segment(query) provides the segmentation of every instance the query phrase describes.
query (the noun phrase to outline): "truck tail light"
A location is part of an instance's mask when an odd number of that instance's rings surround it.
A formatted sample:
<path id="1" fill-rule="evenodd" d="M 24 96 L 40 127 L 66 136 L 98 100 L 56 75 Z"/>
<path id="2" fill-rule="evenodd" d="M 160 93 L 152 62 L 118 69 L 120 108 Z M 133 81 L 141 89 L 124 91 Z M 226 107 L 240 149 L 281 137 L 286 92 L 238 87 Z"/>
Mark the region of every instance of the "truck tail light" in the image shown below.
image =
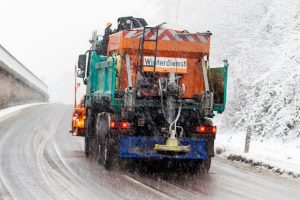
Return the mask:
<path id="1" fill-rule="evenodd" d="M 127 122 L 121 122 L 121 126 L 119 126 L 123 129 L 125 129 L 129 128 L 129 123 Z"/>
<path id="2" fill-rule="evenodd" d="M 205 133 L 216 134 L 217 130 L 217 128 L 218 127 L 214 126 L 201 125 L 196 128 L 197 132 L 201 133 Z"/>
<path id="3" fill-rule="evenodd" d="M 130 124 L 127 122 L 116 122 L 112 121 L 110 124 L 110 128 L 113 129 L 119 129 L 117 128 L 124 129 L 129 129 L 130 128 Z"/>
<path id="4" fill-rule="evenodd" d="M 111 129 L 115 129 L 116 125 L 116 123 L 115 122 L 111 122 L 110 127 Z"/>

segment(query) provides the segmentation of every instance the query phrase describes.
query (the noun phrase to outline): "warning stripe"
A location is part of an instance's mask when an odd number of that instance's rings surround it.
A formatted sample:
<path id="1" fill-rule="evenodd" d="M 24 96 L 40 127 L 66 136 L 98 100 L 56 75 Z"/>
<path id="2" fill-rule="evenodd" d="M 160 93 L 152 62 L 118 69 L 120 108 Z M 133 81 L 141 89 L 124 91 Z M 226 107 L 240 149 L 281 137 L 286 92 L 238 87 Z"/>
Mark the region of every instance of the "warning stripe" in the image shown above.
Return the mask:
<path id="1" fill-rule="evenodd" d="M 173 40 L 182 41 L 201 42 L 208 42 L 207 36 L 203 36 L 205 35 L 199 33 L 193 34 L 194 33 L 189 34 L 189 33 L 182 34 L 182 32 L 168 29 L 159 29 L 158 34 L 158 40 Z M 143 30 L 133 30 L 129 31 L 123 31 L 125 32 L 124 35 L 125 38 L 141 38 L 143 34 Z M 145 31 L 145 39 L 154 40 L 156 37 L 156 31 L 158 31 L 154 28 Z"/>
<path id="2" fill-rule="evenodd" d="M 156 37 L 154 37 L 156 34 L 156 30 L 151 30 L 153 31 L 149 31 L 145 36 L 146 39 L 151 39 Z"/>
<path id="3" fill-rule="evenodd" d="M 200 42 L 201 41 L 198 37 L 198 36 L 193 34 L 192 36 L 191 34 L 192 37 L 196 42 Z"/>
<path id="4" fill-rule="evenodd" d="M 139 33 L 142 33 L 142 30 L 137 30 L 133 31 L 125 31 L 124 37 L 127 38 L 135 38 L 133 37 Z"/>
<path id="5" fill-rule="evenodd" d="M 180 35 L 179 38 L 183 41 L 190 41 L 187 36 L 183 35 Z"/>
<path id="6" fill-rule="evenodd" d="M 158 40 L 162 40 L 166 35 L 168 39 L 169 37 L 169 40 L 175 40 L 175 35 L 174 35 L 168 30 L 164 30 L 160 35 L 159 33 Z"/>

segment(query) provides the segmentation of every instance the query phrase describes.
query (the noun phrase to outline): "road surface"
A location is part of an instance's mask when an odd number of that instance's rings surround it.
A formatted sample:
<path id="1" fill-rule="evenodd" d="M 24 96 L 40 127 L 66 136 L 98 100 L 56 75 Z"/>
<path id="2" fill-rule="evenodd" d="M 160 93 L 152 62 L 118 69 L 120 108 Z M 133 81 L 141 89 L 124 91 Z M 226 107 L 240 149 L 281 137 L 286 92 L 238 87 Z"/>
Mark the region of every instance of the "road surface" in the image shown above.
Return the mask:
<path id="1" fill-rule="evenodd" d="M 136 170 L 116 169 L 112 172 L 107 171 L 93 160 L 85 157 L 83 151 L 83 138 L 70 136 L 69 131 L 72 107 L 60 104 L 49 104 L 27 108 L 10 116 L 0 120 L 0 199 L 19 199 L 23 200 L 42 199 L 101 199 L 105 200 L 134 199 L 144 200 L 153 199 L 234 199 L 238 200 L 245 199 L 290 199 L 300 199 L 300 181 L 280 177 L 269 172 L 254 169 L 247 165 L 235 163 L 218 158 L 213 159 L 211 172 L 205 177 L 189 175 L 185 173 L 181 174 L 174 172 L 163 173 L 147 172 L 140 169 Z"/>

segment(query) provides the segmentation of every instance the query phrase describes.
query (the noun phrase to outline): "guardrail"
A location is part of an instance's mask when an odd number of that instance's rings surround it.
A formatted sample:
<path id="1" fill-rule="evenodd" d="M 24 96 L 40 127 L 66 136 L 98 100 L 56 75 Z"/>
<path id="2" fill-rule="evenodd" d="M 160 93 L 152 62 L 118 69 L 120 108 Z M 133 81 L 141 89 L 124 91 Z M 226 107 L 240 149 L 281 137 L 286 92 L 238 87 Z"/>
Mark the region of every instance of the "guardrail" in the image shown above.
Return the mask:
<path id="1" fill-rule="evenodd" d="M 6 66 L 7 67 L 12 70 L 20 76 L 25 79 L 30 83 L 37 87 L 39 89 L 47 94 L 48 92 L 48 88 L 46 84 L 42 81 L 35 75 L 29 70 L 19 61 L 11 54 L 0 44 L 0 61 L 2 61 Z"/>

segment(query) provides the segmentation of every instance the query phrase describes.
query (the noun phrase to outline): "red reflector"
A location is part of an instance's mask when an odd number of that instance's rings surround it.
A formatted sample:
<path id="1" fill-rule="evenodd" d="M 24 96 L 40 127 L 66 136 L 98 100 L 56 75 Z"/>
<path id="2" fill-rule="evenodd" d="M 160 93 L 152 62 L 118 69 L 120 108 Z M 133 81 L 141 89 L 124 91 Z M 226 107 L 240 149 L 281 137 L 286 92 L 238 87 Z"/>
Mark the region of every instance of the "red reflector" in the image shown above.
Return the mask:
<path id="1" fill-rule="evenodd" d="M 198 130 L 201 134 L 202 133 L 208 132 L 206 130 L 206 127 L 203 125 L 201 125 Z"/>

